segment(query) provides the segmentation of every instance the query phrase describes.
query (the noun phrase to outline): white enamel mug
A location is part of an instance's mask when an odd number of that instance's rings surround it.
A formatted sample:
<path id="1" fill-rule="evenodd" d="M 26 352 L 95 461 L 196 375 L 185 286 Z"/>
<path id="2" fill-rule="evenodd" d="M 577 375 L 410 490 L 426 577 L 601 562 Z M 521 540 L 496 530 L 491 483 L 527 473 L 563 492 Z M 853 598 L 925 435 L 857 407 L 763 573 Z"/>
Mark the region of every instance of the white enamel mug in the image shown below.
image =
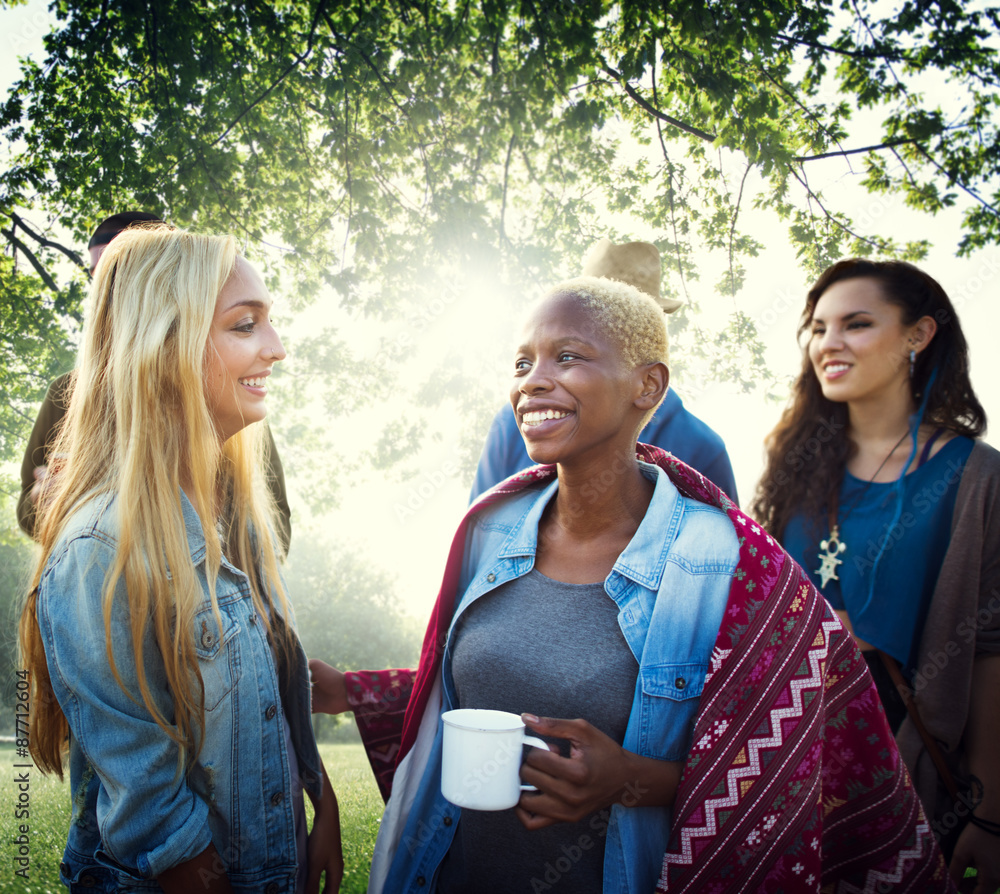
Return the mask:
<path id="1" fill-rule="evenodd" d="M 444 713 L 441 789 L 445 798 L 459 807 L 488 811 L 509 809 L 517 803 L 522 790 L 535 790 L 534 786 L 521 784 L 522 745 L 526 744 L 549 750 L 549 746 L 541 739 L 525 734 L 525 726 L 519 715 L 502 711 L 479 709 L 456 709 Z"/>

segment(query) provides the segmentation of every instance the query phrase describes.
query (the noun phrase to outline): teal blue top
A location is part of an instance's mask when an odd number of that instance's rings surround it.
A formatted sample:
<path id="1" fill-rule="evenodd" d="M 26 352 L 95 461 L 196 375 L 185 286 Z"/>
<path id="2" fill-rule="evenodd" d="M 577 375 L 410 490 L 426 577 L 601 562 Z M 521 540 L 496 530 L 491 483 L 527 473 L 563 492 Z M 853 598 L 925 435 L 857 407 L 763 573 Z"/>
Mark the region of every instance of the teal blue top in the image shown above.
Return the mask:
<path id="1" fill-rule="evenodd" d="M 842 563 L 835 568 L 838 577 L 821 586 L 820 542 L 829 536 L 828 520 L 810 524 L 804 515 L 795 515 L 786 528 L 783 545 L 807 573 L 833 608 L 847 611 L 857 636 L 893 656 L 906 667 L 910 667 L 948 544 L 958 486 L 974 441 L 958 436 L 944 445 L 938 453 L 903 478 L 903 509 L 895 525 L 891 524 L 896 511 L 897 492 L 895 482 L 873 484 L 846 473 L 841 487 L 839 516 L 840 540 L 848 548 L 838 556 Z"/>

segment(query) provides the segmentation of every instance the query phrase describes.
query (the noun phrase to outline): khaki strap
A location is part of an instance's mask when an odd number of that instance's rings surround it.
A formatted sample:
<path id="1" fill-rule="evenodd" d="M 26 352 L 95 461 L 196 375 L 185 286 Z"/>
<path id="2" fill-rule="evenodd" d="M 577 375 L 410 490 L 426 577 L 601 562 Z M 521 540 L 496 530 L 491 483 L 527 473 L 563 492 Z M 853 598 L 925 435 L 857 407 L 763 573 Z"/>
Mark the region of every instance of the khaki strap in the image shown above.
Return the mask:
<path id="1" fill-rule="evenodd" d="M 878 650 L 879 655 L 900 695 L 904 702 L 910 718 L 914 724 L 931 758 L 946 789 L 953 800 L 957 802 L 959 798 L 958 788 L 937 742 L 931 735 L 921 720 L 911 689 L 902 674 L 898 662 L 882 650 Z"/>

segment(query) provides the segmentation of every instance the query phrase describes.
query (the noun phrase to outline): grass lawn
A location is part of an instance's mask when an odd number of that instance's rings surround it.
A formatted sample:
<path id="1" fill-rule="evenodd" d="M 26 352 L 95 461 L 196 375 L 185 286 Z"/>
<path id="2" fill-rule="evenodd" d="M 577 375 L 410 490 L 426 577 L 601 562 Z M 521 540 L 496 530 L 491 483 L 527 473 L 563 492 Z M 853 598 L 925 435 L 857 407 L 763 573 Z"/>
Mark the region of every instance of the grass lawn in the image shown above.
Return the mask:
<path id="1" fill-rule="evenodd" d="M 16 767 L 27 762 L 17 758 L 12 744 L 1 744 L 0 752 L 0 894 L 65 894 L 66 890 L 59 881 L 58 867 L 65 844 L 70 811 L 69 786 L 32 768 Z M 366 890 L 369 865 L 383 805 L 361 745 L 353 744 L 320 745 L 320 751 L 338 797 L 340 807 L 345 863 L 345 879 L 341 890 L 350 894 L 360 894 Z M 18 826 L 21 822 L 30 825 L 30 882 L 15 876 L 13 860 L 17 855 Z M 18 794 L 15 778 L 19 773 L 29 773 L 30 818 L 18 820 L 14 815 Z"/>
<path id="2" fill-rule="evenodd" d="M 25 761 L 16 758 L 13 745 L 0 744 L 0 894 L 65 894 L 66 890 L 59 882 L 58 865 L 64 848 L 69 815 L 68 783 L 62 783 L 33 769 L 16 767 Z M 362 894 L 366 889 L 369 866 L 383 806 L 361 744 L 321 744 L 320 751 L 338 797 L 340 807 L 345 863 L 345 877 L 341 890 L 347 894 Z M 16 856 L 17 823 L 26 821 L 13 818 L 18 796 L 15 775 L 25 772 L 30 773 L 30 882 L 14 876 L 13 860 Z M 311 808 L 307 798 L 307 810 L 311 818 Z"/>

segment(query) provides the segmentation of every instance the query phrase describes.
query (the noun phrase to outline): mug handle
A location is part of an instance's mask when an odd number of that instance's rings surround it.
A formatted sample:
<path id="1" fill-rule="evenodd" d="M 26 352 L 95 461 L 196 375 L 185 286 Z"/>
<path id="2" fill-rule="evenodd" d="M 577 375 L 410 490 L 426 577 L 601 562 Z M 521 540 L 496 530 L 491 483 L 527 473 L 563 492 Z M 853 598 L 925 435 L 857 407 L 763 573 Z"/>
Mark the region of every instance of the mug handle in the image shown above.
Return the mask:
<path id="1" fill-rule="evenodd" d="M 543 748 L 550 751 L 553 750 L 548 743 L 534 736 L 524 736 L 522 739 L 522 744 L 526 744 L 534 747 Z M 536 786 L 522 783 L 520 787 L 522 791 L 538 791 Z"/>

